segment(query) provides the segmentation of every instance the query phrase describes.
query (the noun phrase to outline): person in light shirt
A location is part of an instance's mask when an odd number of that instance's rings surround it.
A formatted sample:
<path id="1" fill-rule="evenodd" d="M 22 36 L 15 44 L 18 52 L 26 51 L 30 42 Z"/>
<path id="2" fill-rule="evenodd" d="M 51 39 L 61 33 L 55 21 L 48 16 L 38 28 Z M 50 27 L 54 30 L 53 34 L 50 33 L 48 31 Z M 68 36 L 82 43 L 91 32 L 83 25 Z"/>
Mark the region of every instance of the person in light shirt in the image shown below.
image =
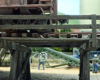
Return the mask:
<path id="1" fill-rule="evenodd" d="M 96 57 L 98 56 L 95 54 L 93 60 L 92 58 L 93 70 L 92 68 L 93 73 L 97 73 L 97 62 L 100 60 Z"/>
<path id="2" fill-rule="evenodd" d="M 45 60 L 43 56 L 42 55 L 39 57 L 39 61 L 38 70 L 40 70 L 40 66 L 42 63 L 43 69 L 44 71 L 44 60 Z"/>

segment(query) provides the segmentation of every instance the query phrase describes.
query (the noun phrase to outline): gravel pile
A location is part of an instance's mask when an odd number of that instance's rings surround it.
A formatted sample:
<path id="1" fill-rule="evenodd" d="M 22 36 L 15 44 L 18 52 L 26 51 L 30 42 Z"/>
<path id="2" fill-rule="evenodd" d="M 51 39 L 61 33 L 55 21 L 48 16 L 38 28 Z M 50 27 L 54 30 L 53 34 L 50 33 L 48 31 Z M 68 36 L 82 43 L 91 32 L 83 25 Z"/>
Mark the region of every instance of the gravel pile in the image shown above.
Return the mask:
<path id="1" fill-rule="evenodd" d="M 31 77 L 32 77 L 33 80 L 78 80 L 78 76 L 76 75 L 63 74 L 49 74 L 37 73 L 33 73 Z"/>
<path id="2" fill-rule="evenodd" d="M 79 80 L 79 76 L 75 74 L 70 75 L 72 74 L 48 74 L 38 73 L 34 73 L 31 75 L 32 79 L 33 80 Z M 90 80 L 100 80 L 100 75 L 90 75 Z"/>
<path id="3" fill-rule="evenodd" d="M 9 76 L 9 72 L 6 72 L 0 71 L 0 80 L 8 80 Z"/>
<path id="4" fill-rule="evenodd" d="M 79 76 L 76 74 L 71 74 L 73 75 L 69 74 L 57 74 L 43 73 L 31 73 L 31 76 L 32 80 L 79 80 Z M 0 80 L 8 80 L 9 74 L 9 72 L 6 72 L 0 71 Z M 100 80 L 100 75 L 96 74 L 92 75 L 90 75 L 90 80 Z"/>

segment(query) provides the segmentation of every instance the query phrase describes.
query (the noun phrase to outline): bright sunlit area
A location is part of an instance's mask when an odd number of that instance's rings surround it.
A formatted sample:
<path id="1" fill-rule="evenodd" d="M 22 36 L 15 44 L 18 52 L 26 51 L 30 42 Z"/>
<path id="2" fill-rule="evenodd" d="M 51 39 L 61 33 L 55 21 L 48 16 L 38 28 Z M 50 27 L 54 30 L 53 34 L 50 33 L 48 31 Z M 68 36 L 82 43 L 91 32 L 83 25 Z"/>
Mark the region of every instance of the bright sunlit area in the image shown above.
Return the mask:
<path id="1" fill-rule="evenodd" d="M 4 0 L 0 0 L 0 80 L 100 80 L 100 49 L 99 45 L 100 41 L 100 33 L 97 33 L 96 34 L 96 30 L 95 25 L 96 27 L 95 21 L 99 24 L 100 24 L 100 20 L 95 20 L 96 16 L 91 16 L 95 18 L 90 19 L 91 17 L 89 16 L 89 20 L 82 19 L 82 20 L 77 19 L 76 20 L 77 16 L 83 15 L 100 15 L 100 0 Z M 66 19 L 64 15 L 68 15 L 67 18 L 70 16 L 74 16 L 74 19 Z M 76 29 L 80 27 L 79 25 L 83 26 L 82 28 L 85 26 L 85 29 L 78 29 Z M 94 20 L 94 23 L 91 27 L 91 20 Z M 94 34 L 91 33 L 91 28 L 93 28 Z M 74 29 L 70 29 L 70 27 L 73 28 L 74 26 Z M 99 28 L 97 31 L 100 32 Z M 56 6 L 56 1 L 57 1 L 57 5 Z M 59 15 L 63 15 L 64 16 L 59 16 Z M 97 45 L 96 43 L 97 40 Z"/>

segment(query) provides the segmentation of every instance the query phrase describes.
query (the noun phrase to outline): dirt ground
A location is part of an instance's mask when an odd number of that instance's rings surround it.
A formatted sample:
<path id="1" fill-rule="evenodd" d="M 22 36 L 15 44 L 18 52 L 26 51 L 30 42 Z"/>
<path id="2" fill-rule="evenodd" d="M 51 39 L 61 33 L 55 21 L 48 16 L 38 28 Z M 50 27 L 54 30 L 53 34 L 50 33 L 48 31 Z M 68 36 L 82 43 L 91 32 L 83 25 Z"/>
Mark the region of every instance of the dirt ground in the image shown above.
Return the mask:
<path id="1" fill-rule="evenodd" d="M 78 77 L 79 72 L 79 68 L 78 67 L 76 68 L 68 68 L 68 66 L 65 66 L 53 68 L 45 68 L 45 69 L 44 71 L 41 64 L 40 69 L 39 71 L 38 68 L 38 64 L 33 65 L 32 63 L 31 68 L 31 76 L 32 80 L 52 80 L 50 79 L 54 80 L 58 79 L 56 80 L 78 80 L 79 76 Z M 8 80 L 9 75 L 10 67 L 0 67 L 0 80 Z M 99 70 L 97 74 L 90 72 L 90 74 L 95 76 L 96 75 L 100 75 L 100 71 Z M 99 79 L 95 79 L 98 80 L 100 79 L 100 78 L 99 76 Z M 41 79 L 41 78 L 45 78 L 46 79 Z M 53 64 L 51 65 L 55 65 L 57 64 Z M 91 78 L 90 80 L 92 80 Z M 51 76 L 53 77 L 50 77 Z"/>

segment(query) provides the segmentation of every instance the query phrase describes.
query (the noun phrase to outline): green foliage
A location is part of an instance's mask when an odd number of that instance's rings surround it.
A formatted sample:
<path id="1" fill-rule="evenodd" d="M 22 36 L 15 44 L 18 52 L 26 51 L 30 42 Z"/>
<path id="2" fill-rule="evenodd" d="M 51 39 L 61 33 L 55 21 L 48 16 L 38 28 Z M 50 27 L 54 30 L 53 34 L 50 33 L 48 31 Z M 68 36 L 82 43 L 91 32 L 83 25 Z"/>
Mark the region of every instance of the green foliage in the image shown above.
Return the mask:
<path id="1" fill-rule="evenodd" d="M 57 31 L 56 29 L 55 33 L 59 33 L 58 29 Z"/>
<path id="2" fill-rule="evenodd" d="M 66 48 L 68 47 L 64 48 L 64 50 L 62 51 L 67 52 L 72 52 L 73 50 L 73 48 Z"/>
<path id="3" fill-rule="evenodd" d="M 61 29 L 60 32 L 71 32 L 71 30 L 69 29 Z"/>
<path id="4" fill-rule="evenodd" d="M 53 47 L 55 48 L 51 48 L 57 51 L 61 52 L 61 49 L 58 47 Z"/>
<path id="5" fill-rule="evenodd" d="M 34 46 L 32 49 L 33 52 L 36 52 L 36 48 Z"/>

